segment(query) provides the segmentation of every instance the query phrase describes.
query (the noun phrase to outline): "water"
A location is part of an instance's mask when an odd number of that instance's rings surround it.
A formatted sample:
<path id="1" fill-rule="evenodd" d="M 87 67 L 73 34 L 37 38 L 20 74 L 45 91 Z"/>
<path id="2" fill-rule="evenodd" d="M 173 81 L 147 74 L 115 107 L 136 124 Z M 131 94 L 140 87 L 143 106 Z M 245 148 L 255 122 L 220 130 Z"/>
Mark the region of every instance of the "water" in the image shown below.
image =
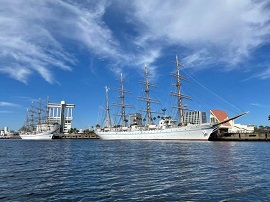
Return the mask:
<path id="1" fill-rule="evenodd" d="M 48 141 L 0 140 L 0 201 L 211 201 L 269 201 L 270 189 L 270 172 L 268 159 L 270 154 L 269 142 L 197 142 L 165 141 L 111 141 L 89 140 L 56 140 Z"/>

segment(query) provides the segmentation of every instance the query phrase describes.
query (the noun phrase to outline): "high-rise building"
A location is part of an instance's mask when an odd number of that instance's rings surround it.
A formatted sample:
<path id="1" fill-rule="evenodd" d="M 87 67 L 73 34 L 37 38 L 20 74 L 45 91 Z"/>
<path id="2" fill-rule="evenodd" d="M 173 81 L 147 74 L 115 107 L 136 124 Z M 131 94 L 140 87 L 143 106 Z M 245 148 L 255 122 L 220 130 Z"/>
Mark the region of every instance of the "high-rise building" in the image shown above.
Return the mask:
<path id="1" fill-rule="evenodd" d="M 60 104 L 52 103 L 48 103 L 47 107 L 48 111 L 48 122 L 50 123 L 54 123 L 56 122 L 60 124 L 60 133 L 62 133 L 67 134 L 71 128 L 72 126 L 73 115 L 72 111 L 75 106 L 74 104 L 66 104 L 66 102 L 62 100 Z"/>
<path id="2" fill-rule="evenodd" d="M 200 124 L 207 123 L 206 114 L 206 112 L 196 111 L 188 111 L 190 112 L 185 112 L 184 115 L 184 123 L 186 124 L 190 123 L 191 124 Z"/>

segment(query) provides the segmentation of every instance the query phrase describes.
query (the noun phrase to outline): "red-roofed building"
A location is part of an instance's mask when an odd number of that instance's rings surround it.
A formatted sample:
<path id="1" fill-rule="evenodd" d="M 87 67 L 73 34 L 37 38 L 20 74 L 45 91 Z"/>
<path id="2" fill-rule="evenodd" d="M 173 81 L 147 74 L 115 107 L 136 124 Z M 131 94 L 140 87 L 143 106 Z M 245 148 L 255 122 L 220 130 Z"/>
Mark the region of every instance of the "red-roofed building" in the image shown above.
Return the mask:
<path id="1" fill-rule="evenodd" d="M 225 111 L 221 110 L 210 110 L 210 123 L 212 123 L 212 124 L 221 122 L 229 118 L 229 117 Z M 230 121 L 228 122 L 227 122 L 219 126 L 219 131 L 220 133 L 224 133 L 229 132 L 229 129 L 232 128 L 233 122 L 234 121 Z"/>
<path id="2" fill-rule="evenodd" d="M 221 110 L 210 110 L 210 122 L 213 123 L 217 123 L 225 120 L 229 118 L 229 117 L 225 111 Z M 232 121 L 228 122 L 225 123 L 221 125 L 223 126 L 227 126 L 229 127 L 233 125 L 234 124 L 229 123 Z"/>
<path id="3" fill-rule="evenodd" d="M 232 133 L 239 132 L 246 133 L 253 132 L 254 130 L 254 126 L 250 125 L 246 125 L 236 124 L 235 125 L 234 120 L 232 120 L 230 121 L 220 125 L 219 128 L 219 133 L 229 133 L 227 132 Z M 229 118 L 229 117 L 225 111 L 221 110 L 210 110 L 210 123 L 212 123 L 212 124 L 221 122 Z"/>

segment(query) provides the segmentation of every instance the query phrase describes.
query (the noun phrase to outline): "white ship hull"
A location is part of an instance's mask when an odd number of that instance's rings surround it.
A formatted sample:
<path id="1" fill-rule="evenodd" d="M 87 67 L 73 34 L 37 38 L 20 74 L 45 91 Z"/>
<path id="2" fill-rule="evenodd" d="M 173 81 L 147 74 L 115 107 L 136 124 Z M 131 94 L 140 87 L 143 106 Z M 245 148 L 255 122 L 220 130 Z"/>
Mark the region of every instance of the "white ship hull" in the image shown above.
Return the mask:
<path id="1" fill-rule="evenodd" d="M 53 134 L 58 130 L 60 126 L 57 124 L 48 124 L 44 123 L 46 124 L 41 124 L 37 126 L 37 131 L 33 132 L 29 132 L 21 133 L 20 135 L 21 139 L 34 140 L 49 140 L 53 138 Z"/>
<path id="2" fill-rule="evenodd" d="M 34 140 L 48 140 L 52 139 L 53 135 L 51 132 L 42 132 L 44 133 L 30 134 L 20 134 L 21 139 Z"/>
<path id="3" fill-rule="evenodd" d="M 196 126 L 188 126 L 173 128 L 150 130 L 144 130 L 116 131 L 118 130 L 112 131 L 96 131 L 96 135 L 101 139 L 106 140 L 203 140 L 207 141 L 209 137 L 213 130 L 213 127 L 209 126 L 210 127 L 201 127 L 200 125 Z"/>
<path id="4" fill-rule="evenodd" d="M 188 110 L 187 105 L 182 103 L 183 99 L 193 100 L 192 98 L 186 95 L 181 94 L 181 80 L 186 80 L 186 78 L 182 77 L 180 73 L 180 66 L 178 62 L 178 58 L 176 55 L 176 71 L 171 75 L 176 78 L 176 83 L 173 85 L 176 87 L 176 91 L 169 93 L 173 96 L 177 97 L 177 106 L 173 106 L 177 109 L 177 115 L 179 116 L 179 120 L 175 120 L 170 116 L 166 116 L 166 108 L 162 109 L 163 117 L 157 116 L 157 118 L 161 118 L 158 122 L 158 124 L 155 123 L 156 117 L 152 117 L 152 113 L 158 113 L 151 110 L 151 103 L 155 103 L 160 104 L 160 102 L 150 97 L 150 88 L 155 86 L 149 82 L 148 75 L 148 70 L 145 64 L 145 81 L 141 81 L 140 83 L 145 85 L 145 97 L 138 97 L 139 100 L 146 102 L 146 109 L 141 111 L 147 112 L 144 119 L 143 118 L 142 114 L 138 113 L 131 114 L 128 121 L 125 111 L 126 107 L 132 108 L 132 105 L 126 105 L 124 100 L 125 96 L 129 91 L 125 90 L 123 83 L 124 83 L 122 73 L 120 81 L 121 87 L 116 90 L 120 92 L 119 98 L 121 98 L 121 103 L 114 103 L 115 106 L 121 106 L 121 116 L 122 124 L 113 126 L 110 116 L 110 109 L 108 95 L 109 88 L 105 86 L 106 94 L 106 117 L 105 121 L 101 125 L 105 128 L 101 128 L 98 123 L 95 133 L 100 139 L 107 140 L 209 140 L 210 135 L 217 126 L 244 115 L 245 113 L 234 117 L 225 119 L 225 120 L 215 124 L 206 123 L 206 112 L 204 117 L 201 112 L 188 114 L 183 111 Z M 130 126 L 126 126 L 129 121 Z"/>

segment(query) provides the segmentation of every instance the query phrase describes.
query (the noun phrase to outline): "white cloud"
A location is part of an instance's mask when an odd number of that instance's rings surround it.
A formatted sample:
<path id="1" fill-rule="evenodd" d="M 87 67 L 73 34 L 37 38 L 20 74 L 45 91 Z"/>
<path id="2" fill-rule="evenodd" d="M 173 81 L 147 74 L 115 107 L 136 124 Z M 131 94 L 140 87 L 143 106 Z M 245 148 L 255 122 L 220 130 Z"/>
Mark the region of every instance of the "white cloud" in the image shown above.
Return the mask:
<path id="1" fill-rule="evenodd" d="M 32 74 L 31 70 L 22 66 L 20 66 L 16 64 L 17 65 L 12 66 L 8 66 L 0 68 L 0 73 L 5 73 L 7 74 L 12 78 L 24 83 L 27 84 L 27 80 L 30 75 Z"/>
<path id="2" fill-rule="evenodd" d="M 208 57 L 209 63 L 218 61 L 226 63 L 230 65 L 235 65 L 249 57 L 251 52 L 256 48 L 266 43 L 269 38 L 270 32 L 269 17 L 269 8 L 266 1 L 238 0 L 239 1 L 231 0 L 218 1 L 214 0 L 200 1 L 195 0 L 191 1 L 185 1 L 173 0 L 169 1 L 155 0 L 138 0 L 133 2 L 135 9 L 135 20 L 140 21 L 141 39 L 145 43 L 151 43 L 158 40 L 162 47 L 166 44 L 179 46 L 187 48 L 191 51 L 193 56 L 190 56 L 185 60 L 194 64 L 196 61 L 201 62 L 201 50 L 206 50 L 212 57 Z"/>
<path id="3" fill-rule="evenodd" d="M 266 79 L 270 78 L 270 68 L 269 66 L 266 70 L 254 76 L 261 79 Z"/>
<path id="4" fill-rule="evenodd" d="M 1 5 L 0 22 L 1 26 L 0 35 L 0 73 L 6 73 L 11 77 L 27 84 L 29 76 L 34 73 L 41 75 L 47 82 L 52 83 L 56 82 L 53 76 L 53 72 L 54 68 L 59 68 L 65 70 L 71 71 L 72 65 L 76 64 L 76 59 L 66 51 L 67 49 L 65 46 L 66 42 L 74 43 L 78 46 L 84 46 L 94 53 L 108 57 L 113 58 L 123 59 L 123 55 L 118 52 L 118 45 L 111 36 L 111 32 L 101 20 L 108 3 L 106 1 L 92 2 L 84 2 L 81 4 L 72 1 L 50 0 L 39 1 L 33 0 L 26 1 L 15 0 L 11 1 L 7 0 L 2 0 Z M 19 69 L 20 75 L 15 74 Z"/>
<path id="5" fill-rule="evenodd" d="M 14 113 L 14 111 L 2 110 L 0 110 L 0 113 L 5 114 Z"/>
<path id="6" fill-rule="evenodd" d="M 188 66 L 204 66 L 212 62 L 213 62 L 213 54 L 211 57 L 211 53 L 209 53 L 206 49 L 202 49 L 195 52 L 193 52 L 187 56 L 183 59 L 182 63 Z"/>
<path id="7" fill-rule="evenodd" d="M 251 105 L 256 107 L 263 108 L 267 108 L 270 106 L 268 105 L 261 104 L 259 103 L 250 103 Z"/>
<path id="8" fill-rule="evenodd" d="M 212 0 L 200 1 L 196 0 L 186 1 L 172 0 L 168 1 L 158 0 L 137 0 L 132 2 L 116 1 L 101 1 L 45 0 L 41 1 L 31 0 L 26 1 L 16 0 L 1 0 L 0 25 L 0 72 L 5 74 L 26 84 L 32 74 L 38 74 L 50 83 L 57 83 L 52 72 L 57 68 L 66 71 L 71 71 L 79 60 L 69 51 L 72 47 L 74 53 L 82 46 L 99 57 L 110 61 L 110 67 L 116 73 L 121 71 L 123 67 L 138 67 L 143 68 L 146 62 L 154 75 L 156 67 L 153 65 L 167 47 L 178 47 L 176 53 L 182 54 L 183 49 L 191 54 L 185 54 L 183 61 L 185 66 L 205 66 L 216 62 L 228 64 L 229 68 L 233 68 L 241 62 L 249 58 L 254 49 L 268 42 L 270 30 L 270 24 L 269 7 L 267 7 L 267 0 L 256 1 L 248 0 L 228 0 L 220 1 Z M 114 15 L 120 15 L 121 8 L 121 14 L 128 28 L 119 26 L 109 26 L 104 18 L 105 14 Z M 125 33 L 125 38 L 118 39 L 116 29 Z M 109 13 L 110 9 L 115 6 L 119 9 L 112 11 L 118 13 Z M 129 48 L 122 44 L 129 44 Z"/>
<path id="9" fill-rule="evenodd" d="M 6 102 L 1 102 L 0 100 L 0 106 L 3 107 L 18 107 L 19 105 L 14 103 Z"/>
<path id="10" fill-rule="evenodd" d="M 74 61 L 70 55 L 63 50 L 60 44 L 52 34 L 52 30 L 48 29 L 45 25 L 48 21 L 45 16 L 51 16 L 47 5 L 53 1 L 42 1 L 44 2 L 31 1 L 27 3 L 23 1 L 13 0 L 15 1 L 2 1 L 1 6 L 0 23 L 2 28 L 0 32 L 0 72 L 8 74 L 9 76 L 26 84 L 30 75 L 34 73 L 38 73 L 48 82 L 53 83 L 52 74 L 49 68 L 55 67 L 67 70 L 72 70 L 66 63 L 74 64 Z M 47 9 L 47 13 L 43 11 Z"/>

